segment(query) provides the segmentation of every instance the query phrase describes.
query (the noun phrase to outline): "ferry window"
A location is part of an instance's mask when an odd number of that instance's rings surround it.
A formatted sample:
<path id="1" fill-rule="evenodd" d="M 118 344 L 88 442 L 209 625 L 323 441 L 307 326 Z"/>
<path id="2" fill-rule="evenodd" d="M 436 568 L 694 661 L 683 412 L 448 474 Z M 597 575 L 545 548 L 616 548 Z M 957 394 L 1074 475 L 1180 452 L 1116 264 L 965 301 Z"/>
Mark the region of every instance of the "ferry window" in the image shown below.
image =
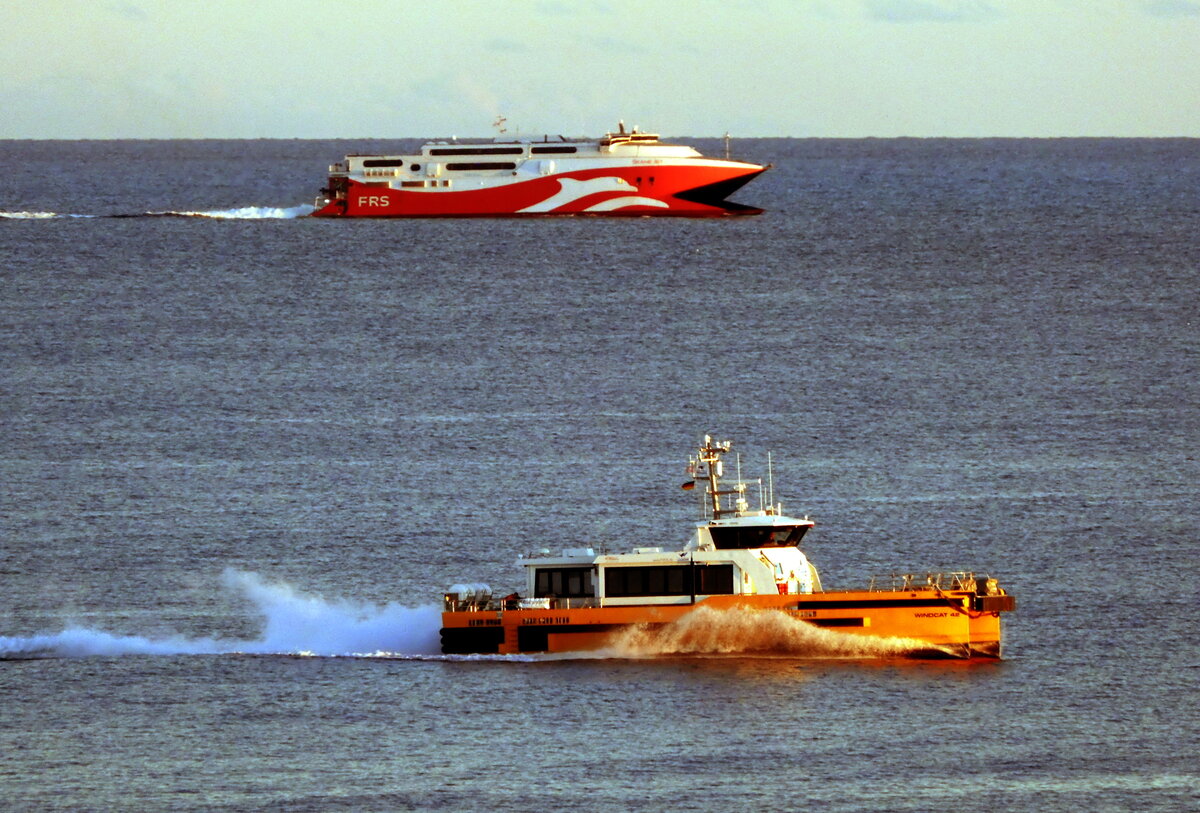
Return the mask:
<path id="1" fill-rule="evenodd" d="M 515 169 L 516 164 L 512 162 L 457 162 L 445 164 L 447 170 L 492 170 Z"/>
<path id="2" fill-rule="evenodd" d="M 563 154 L 576 153 L 578 149 L 574 146 L 535 146 L 531 148 L 531 154 Z"/>
<path id="3" fill-rule="evenodd" d="M 414 172 L 418 172 L 420 170 L 420 166 L 422 166 L 418 163 L 413 163 L 410 167 L 410 171 Z"/>
<path id="4" fill-rule="evenodd" d="M 536 571 L 535 588 L 535 597 L 555 596 L 560 597 L 590 597 L 595 595 L 591 568 L 540 568 Z"/>
<path id="5" fill-rule="evenodd" d="M 525 150 L 521 147 L 511 147 L 493 148 L 467 147 L 465 148 L 434 148 L 429 151 L 429 155 L 442 156 L 493 155 L 521 155 Z"/>
<path id="6" fill-rule="evenodd" d="M 363 161 L 363 167 L 404 167 L 404 160 L 380 159 L 367 159 Z"/>

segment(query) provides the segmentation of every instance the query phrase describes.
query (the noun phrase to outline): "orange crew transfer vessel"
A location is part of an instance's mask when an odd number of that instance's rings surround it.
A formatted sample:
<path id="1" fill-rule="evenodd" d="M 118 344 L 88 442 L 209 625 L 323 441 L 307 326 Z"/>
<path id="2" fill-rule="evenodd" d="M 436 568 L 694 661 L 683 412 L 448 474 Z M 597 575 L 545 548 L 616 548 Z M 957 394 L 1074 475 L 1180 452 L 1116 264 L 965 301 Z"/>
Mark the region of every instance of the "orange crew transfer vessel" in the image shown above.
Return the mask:
<path id="1" fill-rule="evenodd" d="M 814 521 L 784 515 L 769 486 L 765 495 L 759 480 L 760 508 L 749 508 L 746 481 L 724 482 L 723 458 L 732 444 L 707 438 L 689 464 L 687 490 L 702 482 L 704 515 L 687 544 L 678 549 L 639 546 L 626 553 L 598 555 L 592 548 L 567 548 L 557 557 L 545 550 L 519 559 L 526 572 L 525 592 L 494 599 L 487 585 L 453 585 L 443 598 L 441 648 L 445 654 L 507 654 L 575 651 L 605 648 L 615 634 L 633 627 L 662 628 L 699 608 L 756 610 L 784 614 L 809 624 L 847 634 L 918 641 L 911 653 L 922 657 L 999 658 L 1001 653 L 1001 613 L 1015 609 L 1015 599 L 993 579 L 970 572 L 894 576 L 885 584 L 874 578 L 864 589 L 824 590 L 816 568 L 798 546 Z"/>

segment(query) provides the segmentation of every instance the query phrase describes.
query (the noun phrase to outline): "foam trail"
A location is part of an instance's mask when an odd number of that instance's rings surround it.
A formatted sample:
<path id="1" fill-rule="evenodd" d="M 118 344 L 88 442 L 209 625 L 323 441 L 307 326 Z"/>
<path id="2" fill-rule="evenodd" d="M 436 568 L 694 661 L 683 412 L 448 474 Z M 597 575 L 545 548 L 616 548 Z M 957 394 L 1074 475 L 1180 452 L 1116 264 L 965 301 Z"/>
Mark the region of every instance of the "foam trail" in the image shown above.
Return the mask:
<path id="1" fill-rule="evenodd" d="M 23 219 L 42 220 L 60 218 L 86 218 L 95 217 L 95 215 L 69 214 L 62 214 L 54 212 L 32 211 L 19 211 L 15 212 L 0 212 L 0 218 L 5 219 Z"/>
<path id="2" fill-rule="evenodd" d="M 701 607 L 676 621 L 658 628 L 636 627 L 619 634 L 605 654 L 609 656 L 637 658 L 670 655 L 715 655 L 754 654 L 820 658 L 867 658 L 909 656 L 938 649 L 925 642 L 912 639 L 862 636 L 820 628 L 780 612 L 739 608 L 723 610 Z"/>
<path id="3" fill-rule="evenodd" d="M 60 632 L 23 637 L 0 637 L 0 659 L 141 655 L 283 654 L 422 657 L 440 655 L 440 610 L 434 605 L 416 608 L 404 607 L 393 603 L 383 606 L 343 601 L 302 594 L 285 584 L 269 584 L 255 574 L 229 570 L 223 575 L 223 585 L 248 597 L 264 619 L 264 634 L 258 639 L 246 640 L 181 637 L 149 638 L 133 635 L 117 635 L 102 630 L 71 627 Z"/>
<path id="4" fill-rule="evenodd" d="M 290 207 L 244 207 L 220 210 L 198 211 L 166 211 L 108 214 L 85 214 L 33 211 L 20 211 L 0 212 L 0 219 L 29 220 L 43 220 L 69 218 L 130 218 L 153 217 L 186 217 L 237 220 L 292 219 L 305 216 L 313 212 L 315 207 L 309 203 Z"/>
<path id="5" fill-rule="evenodd" d="M 210 654 L 229 651 L 227 644 L 209 639 L 187 639 L 179 637 L 160 639 L 149 639 L 137 636 L 121 636 L 97 630 L 72 627 L 55 634 L 45 634 L 26 637 L 0 637 L 0 659 L 19 659 L 49 657 L 72 657 L 105 656 L 136 654 L 142 655 Z"/>
<path id="6" fill-rule="evenodd" d="M 291 219 L 308 215 L 316 208 L 311 205 L 305 204 L 287 208 L 263 207 L 245 207 L 225 210 L 205 211 L 174 211 L 153 213 L 149 214 L 165 216 L 200 217 L 219 219 Z"/>

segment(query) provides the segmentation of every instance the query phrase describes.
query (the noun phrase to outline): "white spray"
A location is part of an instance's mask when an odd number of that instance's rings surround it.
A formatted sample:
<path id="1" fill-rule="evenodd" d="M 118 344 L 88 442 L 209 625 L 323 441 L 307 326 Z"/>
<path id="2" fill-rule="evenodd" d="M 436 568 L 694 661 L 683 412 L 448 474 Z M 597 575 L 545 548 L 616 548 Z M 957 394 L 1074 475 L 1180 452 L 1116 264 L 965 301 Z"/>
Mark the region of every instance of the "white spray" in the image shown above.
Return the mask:
<path id="1" fill-rule="evenodd" d="M 722 610 L 700 607 L 672 623 L 657 628 L 637 627 L 619 634 L 605 654 L 609 656 L 634 658 L 679 655 L 774 655 L 810 658 L 870 658 L 903 656 L 931 650 L 931 644 L 913 639 L 873 637 L 823 629 L 778 611 L 756 610 L 739 608 Z"/>
<path id="2" fill-rule="evenodd" d="M 412 608 L 391 603 L 383 606 L 334 600 L 301 593 L 286 584 L 268 583 L 256 574 L 229 570 L 223 576 L 223 585 L 246 596 L 264 617 L 264 631 L 260 639 L 244 640 L 181 637 L 148 638 L 134 635 L 118 635 L 97 629 L 71 627 L 60 632 L 23 637 L 0 637 L 0 658 L 113 656 L 124 655 L 287 654 L 421 656 L 439 654 L 440 609 L 434 605 Z"/>

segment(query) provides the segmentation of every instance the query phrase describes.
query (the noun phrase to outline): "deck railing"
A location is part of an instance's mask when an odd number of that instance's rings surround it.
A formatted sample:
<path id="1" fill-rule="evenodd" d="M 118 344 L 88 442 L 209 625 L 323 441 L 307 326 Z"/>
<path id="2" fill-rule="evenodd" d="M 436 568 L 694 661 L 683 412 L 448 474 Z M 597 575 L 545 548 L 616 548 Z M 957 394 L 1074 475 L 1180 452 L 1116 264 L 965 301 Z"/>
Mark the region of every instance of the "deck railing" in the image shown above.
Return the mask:
<path id="1" fill-rule="evenodd" d="M 508 598 L 492 596 L 477 598 L 460 599 L 456 594 L 444 594 L 444 610 L 454 612 L 471 612 L 525 609 L 545 609 L 554 610 L 598 607 L 602 606 L 601 599 L 594 597 L 573 597 Z"/>
<path id="2" fill-rule="evenodd" d="M 928 572 L 924 574 L 898 573 L 871 577 L 868 590 L 874 592 L 885 592 L 892 591 L 899 592 L 934 589 L 944 591 L 960 590 L 975 591 L 980 582 L 987 582 L 988 576 L 977 576 L 974 572 L 960 571 L 950 572 Z"/>

